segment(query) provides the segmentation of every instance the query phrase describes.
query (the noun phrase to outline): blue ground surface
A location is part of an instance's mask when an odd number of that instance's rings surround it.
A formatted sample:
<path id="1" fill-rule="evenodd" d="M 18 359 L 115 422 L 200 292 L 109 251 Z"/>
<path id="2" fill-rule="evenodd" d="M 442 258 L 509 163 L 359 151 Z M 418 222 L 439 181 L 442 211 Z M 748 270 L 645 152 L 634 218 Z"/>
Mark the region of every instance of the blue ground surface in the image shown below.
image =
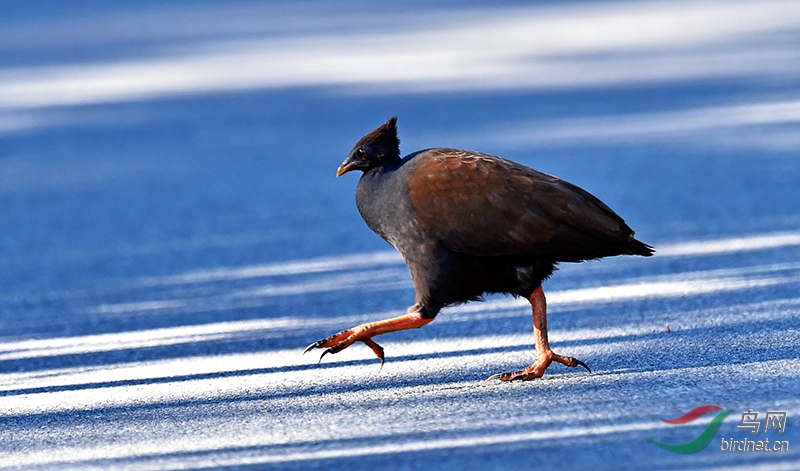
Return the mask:
<path id="1" fill-rule="evenodd" d="M 361 29 L 377 34 L 436 29 L 438 18 L 454 18 L 463 26 L 482 19 L 480 5 L 410 4 L 386 12 L 355 2 L 328 4 L 195 3 L 191 8 L 158 2 L 114 3 L 25 2 L 0 8 L 0 168 L 0 469 L 486 469 L 797 469 L 800 465 L 800 296 L 800 70 L 793 59 L 800 41 L 800 15 L 792 9 L 765 19 L 755 14 L 735 31 L 652 50 L 688 58 L 696 46 L 715 70 L 657 78 L 560 86 L 508 85 L 489 74 L 476 84 L 431 85 L 436 77 L 359 84 L 300 71 L 295 84 L 258 83 L 195 87 L 189 82 L 140 96 L 134 87 L 103 96 L 103 80 L 79 90 L 67 86 L 73 69 L 159 59 L 171 64 L 227 42 L 349 36 Z M 529 307 L 508 297 L 449 309 L 424 329 L 383 337 L 388 361 L 381 373 L 369 350 L 357 345 L 317 365 L 314 355 L 300 355 L 306 344 L 355 324 L 401 312 L 413 302 L 413 288 L 401 259 L 363 224 L 353 202 L 355 175 L 335 179 L 334 171 L 358 138 L 397 114 L 403 153 L 434 146 L 465 147 L 510 158 L 577 183 L 612 206 L 659 253 L 651 259 L 629 258 L 564 266 L 546 285 L 554 350 L 587 361 L 593 374 L 552 366 L 543 380 L 519 384 L 481 383 L 490 374 L 524 367 L 533 360 Z M 733 410 L 707 447 L 691 456 L 669 453 L 647 442 L 684 443 L 700 434 L 714 414 L 682 426 L 663 423 L 705 403 Z M 515 17 L 600 15 L 616 3 L 495 6 L 491 14 L 521 7 Z M 787 411 L 785 433 L 739 431 L 741 413 Z M 720 439 L 788 441 L 788 453 L 720 452 Z M 583 61 L 628 58 L 634 76 L 641 58 L 625 48 L 574 53 Z M 761 66 L 730 68 L 726 54 L 750 48 Z M 704 4 L 714 14 L 743 11 L 744 2 Z M 16 84 L 45 82 L 50 73 L 57 78 L 30 93 Z M 764 5 L 779 12 L 790 3 Z M 374 64 L 364 52 L 364 73 Z"/>

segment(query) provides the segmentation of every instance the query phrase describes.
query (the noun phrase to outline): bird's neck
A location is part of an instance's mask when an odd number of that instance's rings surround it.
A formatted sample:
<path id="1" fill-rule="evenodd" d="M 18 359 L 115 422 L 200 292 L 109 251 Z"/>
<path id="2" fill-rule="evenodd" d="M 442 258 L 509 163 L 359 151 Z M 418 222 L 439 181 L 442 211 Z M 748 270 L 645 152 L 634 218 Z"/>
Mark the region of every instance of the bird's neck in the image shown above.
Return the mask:
<path id="1" fill-rule="evenodd" d="M 401 161 L 399 153 L 392 153 L 390 154 L 385 154 L 381 159 L 381 168 L 385 170 L 392 169 L 396 167 Z"/>

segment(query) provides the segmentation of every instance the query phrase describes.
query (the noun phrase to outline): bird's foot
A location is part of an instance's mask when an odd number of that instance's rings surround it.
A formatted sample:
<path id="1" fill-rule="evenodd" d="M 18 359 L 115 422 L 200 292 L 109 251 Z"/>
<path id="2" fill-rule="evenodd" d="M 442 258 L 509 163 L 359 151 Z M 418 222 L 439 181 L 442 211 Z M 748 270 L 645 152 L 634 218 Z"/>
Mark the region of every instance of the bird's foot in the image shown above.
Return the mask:
<path id="1" fill-rule="evenodd" d="M 380 321 L 357 326 L 313 343 L 306 348 L 304 353 L 316 348 L 326 348 L 320 357 L 320 361 L 328 353 L 335 354 L 348 347 L 358 340 L 370 347 L 375 354 L 381 361 L 381 369 L 385 361 L 383 348 L 373 341 L 372 337 L 395 331 L 421 327 L 432 321 L 434 318 L 423 318 L 418 311 L 413 311 L 403 315 Z"/>
<path id="2" fill-rule="evenodd" d="M 544 354 L 540 355 L 536 362 L 532 365 L 524 370 L 513 373 L 506 373 L 496 374 L 491 376 L 485 380 L 487 382 L 494 379 L 499 379 L 502 381 L 526 381 L 536 379 L 542 377 L 546 369 L 553 362 L 557 362 L 570 367 L 574 367 L 581 366 L 591 373 L 590 368 L 583 362 L 574 358 L 558 355 L 551 351 Z"/>
<path id="3" fill-rule="evenodd" d="M 311 350 L 317 348 L 325 348 L 319 359 L 320 363 L 325 354 L 335 354 L 345 349 L 357 341 L 360 341 L 372 349 L 381 362 L 381 370 L 385 362 L 384 351 L 382 347 L 372 340 L 367 329 L 362 326 L 359 326 L 343 331 L 326 338 L 313 343 L 306 348 L 303 353 L 306 353 Z"/>

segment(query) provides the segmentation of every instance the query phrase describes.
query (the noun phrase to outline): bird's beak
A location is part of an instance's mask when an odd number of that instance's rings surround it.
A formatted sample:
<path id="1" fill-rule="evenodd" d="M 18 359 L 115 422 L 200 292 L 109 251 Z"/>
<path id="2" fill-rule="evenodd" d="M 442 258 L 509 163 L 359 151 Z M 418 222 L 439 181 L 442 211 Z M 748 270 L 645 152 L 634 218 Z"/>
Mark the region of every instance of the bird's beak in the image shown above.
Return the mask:
<path id="1" fill-rule="evenodd" d="M 352 170 L 358 167 L 359 164 L 360 163 L 352 159 L 348 158 L 340 165 L 336 172 L 336 177 L 339 177 Z"/>

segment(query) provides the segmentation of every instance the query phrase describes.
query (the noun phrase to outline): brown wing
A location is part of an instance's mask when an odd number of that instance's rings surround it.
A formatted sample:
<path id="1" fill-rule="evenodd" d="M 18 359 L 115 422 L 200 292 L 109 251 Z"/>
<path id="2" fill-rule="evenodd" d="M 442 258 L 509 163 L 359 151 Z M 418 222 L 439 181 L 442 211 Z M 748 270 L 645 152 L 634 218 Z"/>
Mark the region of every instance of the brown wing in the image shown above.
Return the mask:
<path id="1" fill-rule="evenodd" d="M 417 157 L 421 159 L 410 173 L 408 181 L 412 205 L 422 225 L 451 250 L 482 256 L 535 254 L 552 256 L 557 260 L 579 260 L 615 254 L 614 246 L 629 242 L 633 232 L 618 215 L 591 194 L 565 181 L 498 157 L 452 149 L 433 149 Z"/>

